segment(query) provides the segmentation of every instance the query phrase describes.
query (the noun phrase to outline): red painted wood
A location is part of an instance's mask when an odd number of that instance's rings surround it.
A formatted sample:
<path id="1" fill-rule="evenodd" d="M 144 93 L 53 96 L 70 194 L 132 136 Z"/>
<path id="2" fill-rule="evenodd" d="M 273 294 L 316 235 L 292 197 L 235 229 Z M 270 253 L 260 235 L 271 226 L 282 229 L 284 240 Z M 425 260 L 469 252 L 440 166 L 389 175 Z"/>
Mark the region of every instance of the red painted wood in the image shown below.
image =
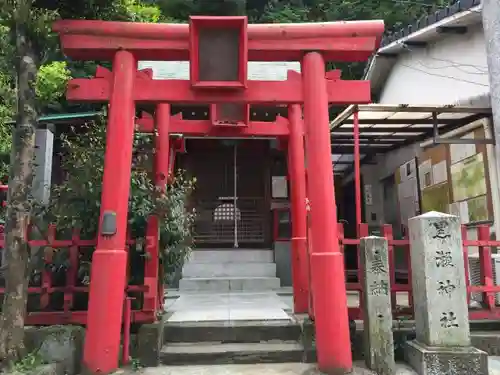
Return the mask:
<path id="1" fill-rule="evenodd" d="M 275 105 L 282 104 L 296 104 L 304 102 L 303 86 L 299 73 L 289 72 L 289 78 L 285 81 L 248 81 L 246 90 L 237 92 L 225 90 L 218 90 L 202 91 L 192 90 L 191 83 L 186 80 L 152 80 L 137 78 L 134 83 L 134 101 L 138 103 L 157 103 L 161 102 L 178 103 L 239 103 Z M 339 105 L 356 103 L 360 104 L 371 102 L 370 81 L 326 80 L 327 95 L 326 100 L 330 103 L 335 103 Z M 93 78 L 91 79 L 73 79 L 68 83 L 67 99 L 71 101 L 86 102 L 107 102 L 110 98 L 111 93 L 110 80 L 105 78 Z"/>
<path id="2" fill-rule="evenodd" d="M 35 240 L 27 240 L 30 246 L 50 247 L 56 251 L 60 249 L 70 248 L 70 265 L 67 271 L 67 281 L 65 286 L 28 287 L 28 293 L 40 295 L 44 293 L 48 295 L 55 293 L 64 293 L 64 311 L 28 312 L 26 324 L 31 325 L 72 324 L 87 324 L 87 311 L 71 311 L 74 293 L 88 293 L 89 289 L 87 286 L 76 286 L 77 271 L 79 266 L 79 259 L 78 255 L 80 251 L 87 251 L 88 246 L 96 246 L 96 239 L 84 240 L 80 238 L 78 229 L 74 229 L 71 240 L 58 240 L 55 236 L 57 231 L 53 225 L 53 233 L 45 239 Z M 493 306 L 470 310 L 469 317 L 473 320 L 497 320 L 500 316 L 500 306 Z M 153 323 L 156 318 L 153 311 L 147 311 L 143 305 L 139 310 L 132 310 L 131 322 Z M 500 286 L 492 285 L 487 285 L 472 286 L 468 285 L 467 289 L 468 293 L 500 293 Z M 341 235 L 343 226 L 341 222 L 337 225 L 339 233 L 339 246 L 342 247 L 347 244 L 359 244 L 359 238 L 346 239 Z M 398 284 L 393 279 L 392 292 L 402 292 L 411 293 L 411 279 L 409 284 Z M 126 288 L 127 292 L 148 294 L 149 289 L 148 285 L 131 285 Z M 412 308 L 397 308 L 393 306 L 394 317 L 403 316 L 409 316 L 413 314 Z M 362 292 L 362 283 L 346 283 L 346 290 Z M 409 246 L 409 240 L 392 240 L 388 237 L 389 246 Z M 349 317 L 358 319 L 362 316 L 360 308 L 349 308 Z M 490 246 L 497 241 L 484 239 L 481 246 Z M 134 239 L 129 239 L 126 244 L 131 245 L 135 243 Z M 464 245 L 468 244 L 469 240 L 464 235 L 463 240 Z M 4 293 L 4 289 L 0 287 L 0 296 Z M 467 230 L 463 226 L 463 231 Z"/>
<path id="3" fill-rule="evenodd" d="M 223 137 L 264 137 L 285 137 L 289 136 L 288 121 L 286 118 L 280 117 L 274 122 L 250 122 L 247 127 L 221 126 L 214 126 L 211 120 L 183 120 L 180 114 L 170 117 L 169 134 L 182 134 L 186 136 L 200 136 Z M 137 119 L 138 131 L 148 133 L 153 132 L 154 121 L 152 117 L 143 115 L 141 118 Z"/>
<path id="4" fill-rule="evenodd" d="M 249 52 L 248 50 L 248 61 L 298 61 L 305 50 L 315 49 L 324 51 L 325 59 L 329 61 L 347 62 L 356 61 L 366 61 L 378 47 L 377 37 L 357 37 L 307 38 L 299 38 L 285 42 L 248 40 Z M 131 51 L 141 60 L 180 61 L 189 61 L 188 40 L 162 40 L 154 39 L 148 40 L 137 38 L 114 37 L 111 44 L 108 39 L 103 40 L 103 37 L 90 35 L 62 35 L 61 40 L 64 54 L 76 60 L 88 60 L 89 58 L 104 61 L 111 60 L 114 53 L 118 50 L 120 45 L 125 49 Z"/>
<path id="5" fill-rule="evenodd" d="M 133 101 L 134 81 L 137 63 L 134 56 L 128 51 L 118 51 L 113 62 L 114 72 L 112 81 L 108 121 L 106 132 L 106 148 L 104 160 L 104 170 L 102 188 L 100 222 L 101 224 L 105 213 L 115 216 L 115 233 L 111 235 L 102 233 L 102 228 L 99 228 L 96 249 L 92 256 L 91 278 L 88 308 L 88 319 L 84 347 L 83 363 L 89 372 L 112 373 L 116 368 L 120 353 L 122 319 L 126 284 L 128 251 L 126 247 L 127 237 L 127 227 L 131 172 L 132 152 L 135 124 L 135 106 Z"/>
<path id="6" fill-rule="evenodd" d="M 316 24 L 262 24 L 248 25 L 248 61 L 300 61 L 304 51 L 310 50 L 321 51 L 327 61 L 366 61 L 379 46 L 384 28 L 383 21 L 358 21 L 354 22 L 335 22 Z M 111 60 L 118 49 L 128 49 L 140 60 L 181 60 L 186 61 L 190 60 L 189 45 L 189 24 L 155 24 L 100 21 L 63 20 L 55 23 L 52 29 L 60 35 L 64 53 L 74 59 L 93 60 Z"/>
<path id="7" fill-rule="evenodd" d="M 302 116 L 302 108 L 298 105 L 292 105 L 288 107 L 288 112 L 290 131 L 290 135 L 288 143 L 288 174 L 290 185 L 291 194 L 292 236 L 291 242 L 292 250 L 292 270 L 294 302 L 294 313 L 305 313 L 308 311 L 309 291 L 309 278 L 307 246 L 307 222 L 306 199 L 306 185 L 304 168 L 305 164 L 304 135 L 304 126 Z"/>
<path id="8" fill-rule="evenodd" d="M 480 269 L 481 277 L 481 282 L 486 288 L 494 286 L 493 275 L 492 251 L 490 246 L 481 246 L 479 249 Z M 489 293 L 488 291 L 483 289 L 483 299 L 486 304 L 486 307 L 490 310 L 495 309 L 495 297 L 493 293 Z M 482 241 L 488 241 L 490 236 L 490 231 L 489 226 L 482 225 L 477 228 L 478 235 L 478 239 Z"/>
<path id="9" fill-rule="evenodd" d="M 311 277 L 316 330 L 317 353 L 319 370 L 326 373 L 334 373 L 349 372 L 352 368 L 352 360 L 345 279 L 344 257 L 340 250 L 337 231 L 338 227 L 331 156 L 331 147 L 329 121 L 327 82 L 332 83 L 341 81 L 326 81 L 325 76 L 325 60 L 319 52 L 308 52 L 302 60 L 305 133 L 305 142 L 308 170 L 307 192 L 311 207 L 312 254 L 311 259 Z"/>
<path id="10" fill-rule="evenodd" d="M 191 84 L 196 88 L 236 88 L 242 89 L 246 88 L 247 82 L 248 41 L 247 30 L 248 25 L 246 16 L 227 16 L 223 17 L 191 16 L 189 24 L 189 40 L 190 62 L 190 76 Z M 213 28 L 226 30 L 228 32 L 235 30 L 239 33 L 238 54 L 239 59 L 238 64 L 238 80 L 234 81 L 201 81 L 199 78 L 200 65 L 199 60 L 199 38 L 204 29 L 215 29 Z"/>

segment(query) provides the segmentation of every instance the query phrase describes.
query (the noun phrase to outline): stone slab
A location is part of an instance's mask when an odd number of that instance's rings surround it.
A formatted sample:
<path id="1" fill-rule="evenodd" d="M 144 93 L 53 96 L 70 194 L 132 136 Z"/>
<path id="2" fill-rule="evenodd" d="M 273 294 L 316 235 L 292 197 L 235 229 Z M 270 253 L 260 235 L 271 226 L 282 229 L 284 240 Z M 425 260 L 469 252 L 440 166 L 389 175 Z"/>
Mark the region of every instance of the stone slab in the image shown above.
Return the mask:
<path id="1" fill-rule="evenodd" d="M 254 320 L 252 321 L 275 320 L 283 320 L 290 319 L 289 315 L 281 308 L 265 308 L 261 309 L 251 308 L 240 308 L 238 309 L 231 309 L 229 315 L 230 321 L 247 321 Z"/>
<path id="2" fill-rule="evenodd" d="M 274 261 L 276 265 L 276 275 L 280 280 L 282 286 L 291 287 L 293 282 L 292 277 L 292 268 L 291 264 L 292 260 L 291 253 L 292 255 L 291 245 L 291 241 L 279 241 L 273 243 L 274 255 Z"/>
<path id="3" fill-rule="evenodd" d="M 182 272 L 182 276 L 185 278 L 192 278 L 197 277 L 202 278 L 225 277 L 276 277 L 276 264 L 270 262 L 266 263 L 254 262 L 236 263 L 232 263 L 189 263 L 185 265 Z"/>
<path id="4" fill-rule="evenodd" d="M 376 372 L 380 375 L 393 375 L 395 370 L 394 345 L 392 327 L 393 324 L 390 289 L 388 246 L 387 240 L 384 238 L 371 236 L 362 238 L 360 244 L 361 266 L 364 271 L 363 284 L 363 290 L 368 291 L 363 296 L 363 315 L 366 317 L 365 322 L 365 360 L 368 367 Z"/>
<path id="5" fill-rule="evenodd" d="M 473 347 L 451 347 L 453 348 L 427 346 L 416 341 L 408 341 L 405 350 L 406 360 L 413 369 L 420 375 L 488 375 L 488 357 L 486 353 Z"/>
<path id="6" fill-rule="evenodd" d="M 201 310 L 180 310 L 176 311 L 168 318 L 167 322 L 191 322 L 214 321 L 230 321 L 230 313 L 229 308 L 225 308 L 209 308 Z"/>
<path id="7" fill-rule="evenodd" d="M 409 225 L 412 274 L 412 289 L 413 293 L 417 340 L 430 346 L 470 346 L 470 333 L 468 319 L 468 309 L 466 297 L 466 288 L 460 219 L 456 216 L 435 212 L 431 212 L 409 219 Z"/>
<path id="8" fill-rule="evenodd" d="M 239 343 L 237 342 L 257 343 L 264 341 L 276 340 L 291 341 L 298 341 L 302 334 L 300 326 L 298 322 L 287 320 L 268 320 L 255 322 L 254 321 L 210 322 L 187 322 L 177 323 L 167 322 L 164 329 L 164 338 L 165 342 L 182 342 L 187 343 L 213 341 L 211 342 Z"/>
<path id="9" fill-rule="evenodd" d="M 164 321 L 162 320 L 157 322 L 149 324 L 143 324 L 139 329 L 137 336 L 137 352 L 140 363 L 144 366 L 159 366 L 159 354 L 163 345 Z"/>
<path id="10" fill-rule="evenodd" d="M 226 321 L 278 320 L 290 320 L 291 318 L 285 311 L 288 307 L 275 292 L 264 292 L 260 293 L 229 293 L 183 294 L 169 307 L 168 311 L 172 313 L 168 319 L 169 323 L 189 322 Z"/>
<path id="11" fill-rule="evenodd" d="M 248 343 L 222 343 L 218 342 L 208 343 L 185 343 L 169 344 L 165 346 L 160 354 L 160 362 L 164 364 L 173 365 L 200 364 L 208 364 L 212 365 L 226 363 L 234 364 L 265 363 L 298 362 L 302 361 L 304 353 L 303 347 L 295 341 L 287 342 L 280 341 L 276 342 Z"/>
<path id="12" fill-rule="evenodd" d="M 190 255 L 186 263 L 186 264 L 193 263 L 205 263 L 247 263 L 251 262 L 260 263 L 270 263 L 274 262 L 273 250 L 241 249 L 204 249 L 202 250 L 193 250 Z"/>
<path id="13" fill-rule="evenodd" d="M 36 351 L 45 363 L 57 363 L 61 372 L 68 375 L 72 375 L 80 373 L 85 331 L 84 327 L 69 325 L 59 326 L 37 327 L 27 327 L 25 330 L 25 344 L 28 352 Z"/>
<path id="14" fill-rule="evenodd" d="M 500 356 L 500 331 L 492 332 L 471 332 L 471 339 L 472 345 L 478 349 L 485 351 L 489 355 Z"/>
<path id="15" fill-rule="evenodd" d="M 322 375 L 317 369 L 315 364 L 311 364 L 295 362 L 296 363 L 282 363 L 276 364 L 272 363 L 252 364 L 234 364 L 212 365 L 208 366 L 204 365 L 172 366 L 163 366 L 155 368 L 147 368 L 141 371 L 143 375 L 253 375 L 257 374 L 262 375 Z M 352 375 L 373 375 L 374 373 L 364 368 L 362 363 L 355 363 L 356 367 L 353 370 Z M 397 375 L 416 375 L 415 372 L 404 364 L 397 364 Z M 118 371 L 116 375 L 132 375 L 137 373 L 130 371 L 124 369 Z"/>
<path id="16" fill-rule="evenodd" d="M 219 293 L 233 291 L 239 292 L 246 291 L 269 291 L 277 289 L 280 287 L 280 280 L 275 277 L 250 277 L 228 278 L 219 277 L 215 278 L 200 278 L 182 278 L 179 283 L 179 287 L 180 291 L 190 291 L 217 292 Z"/>

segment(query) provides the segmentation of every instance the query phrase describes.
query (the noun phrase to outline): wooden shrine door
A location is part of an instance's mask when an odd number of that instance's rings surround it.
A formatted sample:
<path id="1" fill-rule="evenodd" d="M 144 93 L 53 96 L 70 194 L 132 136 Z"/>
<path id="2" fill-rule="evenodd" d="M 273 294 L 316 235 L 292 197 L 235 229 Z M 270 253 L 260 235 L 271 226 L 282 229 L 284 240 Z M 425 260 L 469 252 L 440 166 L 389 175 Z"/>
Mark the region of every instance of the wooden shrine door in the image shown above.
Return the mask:
<path id="1" fill-rule="evenodd" d="M 231 248 L 266 247 L 270 246 L 271 238 L 271 221 L 269 193 L 269 141 L 258 140 L 189 139 L 187 143 L 187 154 L 183 156 L 183 168 L 187 170 L 188 174 L 196 178 L 196 186 L 190 203 L 196 210 L 194 238 L 197 247 L 227 247 Z"/>

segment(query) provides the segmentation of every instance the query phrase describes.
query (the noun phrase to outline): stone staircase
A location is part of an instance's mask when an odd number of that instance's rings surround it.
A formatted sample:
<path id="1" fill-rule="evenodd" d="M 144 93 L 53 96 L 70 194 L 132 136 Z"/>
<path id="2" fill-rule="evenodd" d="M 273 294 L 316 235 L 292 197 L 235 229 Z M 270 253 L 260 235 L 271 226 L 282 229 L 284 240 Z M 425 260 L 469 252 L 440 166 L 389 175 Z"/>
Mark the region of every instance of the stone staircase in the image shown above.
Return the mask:
<path id="1" fill-rule="evenodd" d="M 177 324 L 167 323 L 164 329 L 164 344 L 159 353 L 159 364 L 168 365 L 187 365 L 233 364 L 272 363 L 301 362 L 306 361 L 306 353 L 301 342 L 301 326 L 296 322 L 268 322 L 219 322 L 203 323 L 197 322 Z"/>
<path id="2" fill-rule="evenodd" d="M 192 252 L 182 271 L 182 278 L 179 283 L 179 292 L 209 292 L 213 293 L 242 292 L 256 292 L 276 290 L 280 287 L 280 281 L 276 276 L 276 267 L 272 250 L 252 249 L 197 249 Z"/>

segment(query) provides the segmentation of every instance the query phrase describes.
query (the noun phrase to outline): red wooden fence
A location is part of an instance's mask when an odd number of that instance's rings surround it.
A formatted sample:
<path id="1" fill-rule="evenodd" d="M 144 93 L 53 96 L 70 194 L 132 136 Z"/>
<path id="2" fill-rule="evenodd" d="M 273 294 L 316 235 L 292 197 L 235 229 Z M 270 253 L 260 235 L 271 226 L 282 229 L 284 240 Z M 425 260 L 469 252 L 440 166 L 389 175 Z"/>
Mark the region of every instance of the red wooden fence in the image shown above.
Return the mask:
<path id="1" fill-rule="evenodd" d="M 89 287 L 78 278 L 78 270 L 85 256 L 89 259 L 89 255 L 96 244 L 96 239 L 82 239 L 78 230 L 74 230 L 70 239 L 56 239 L 56 226 L 50 226 L 47 239 L 28 239 L 30 247 L 40 247 L 44 249 L 43 261 L 45 265 L 41 271 L 40 280 L 31 283 L 28 290 L 32 303 L 28 303 L 27 325 L 75 324 L 85 324 L 87 315 L 86 307 L 83 308 L 75 301 L 83 295 L 85 300 Z M 469 261 L 464 262 L 469 300 L 471 293 L 482 295 L 482 302 L 469 309 L 470 320 L 500 319 L 500 307 L 496 302 L 495 294 L 500 292 L 500 286 L 495 286 L 492 258 L 492 247 L 500 247 L 500 241 L 489 240 L 489 226 L 478 226 L 477 231 L 477 240 L 468 240 L 466 227 L 462 228 L 464 257 L 468 258 L 469 247 L 477 247 L 479 251 L 480 273 L 480 285 L 469 285 Z M 411 318 L 413 314 L 413 307 L 411 277 L 411 264 L 408 238 L 397 240 L 393 238 L 392 227 L 385 224 L 381 229 L 382 236 L 388 240 L 391 287 L 391 296 L 395 318 L 407 317 Z M 154 283 L 148 282 L 146 286 L 142 279 L 127 287 L 127 297 L 133 300 L 130 315 L 130 322 L 152 322 L 156 320 L 156 315 L 163 307 L 163 290 L 154 290 Z M 62 250 L 68 252 L 68 264 L 64 271 L 63 282 L 56 280 L 56 271 L 51 267 L 52 261 L 57 252 Z M 357 251 L 358 259 L 360 238 L 345 238 L 343 224 L 338 223 L 339 238 L 343 251 Z M 355 282 L 347 281 L 347 291 L 358 293 L 360 297 L 363 290 L 362 284 L 363 272 L 358 269 L 353 271 Z M 402 271 L 395 267 L 395 248 L 406 253 L 406 267 Z M 362 305 L 349 307 L 350 319 L 362 319 Z M 369 234 L 367 224 L 361 224 L 359 237 L 363 237 Z M 56 308 L 52 300 L 58 294 L 60 303 Z M 145 273 L 151 260 L 143 258 Z M 151 246 L 155 243 L 155 239 L 148 239 L 147 243 Z M 129 247 L 135 244 L 134 239 L 128 239 Z M 149 301 L 153 298 L 157 303 L 144 303 L 145 299 Z M 0 239 L 0 247 L 3 247 L 3 239 Z M 0 294 L 4 294 L 4 289 L 0 287 Z M 138 261 L 131 256 L 131 262 Z M 362 304 L 362 298 L 358 299 Z"/>
<path id="2" fill-rule="evenodd" d="M 496 302 L 495 294 L 500 292 L 500 286 L 495 286 L 492 256 L 492 247 L 500 247 L 500 241 L 490 240 L 489 226 L 482 225 L 477 227 L 477 240 L 468 240 L 467 228 L 462 225 L 463 248 L 468 300 L 469 302 L 471 293 L 478 293 L 482 295 L 482 301 L 469 309 L 469 316 L 471 320 L 496 320 L 500 318 L 500 307 Z M 382 236 L 386 238 L 388 242 L 391 288 L 391 297 L 393 309 L 394 318 L 413 317 L 413 303 L 411 277 L 410 243 L 407 237 L 400 240 L 393 239 L 392 225 L 383 225 L 381 229 Z M 349 306 L 349 315 L 351 319 L 362 319 L 362 295 L 363 289 L 361 281 L 363 276 L 362 270 L 357 269 L 357 283 L 347 283 L 347 291 L 357 292 L 359 296 L 359 306 Z M 480 272 L 480 285 L 471 285 L 469 278 L 469 247 L 477 247 L 479 252 Z M 359 265 L 359 238 L 344 238 L 344 225 L 339 222 L 338 227 L 341 246 L 344 252 L 347 245 L 356 245 L 357 252 Z M 407 269 L 398 271 L 395 266 L 395 248 L 405 249 Z M 369 235 L 367 224 L 361 224 L 359 232 L 361 237 Z M 407 273 L 407 277 L 398 277 L 398 273 L 402 274 Z M 406 282 L 401 282 L 402 278 L 406 278 Z M 400 304 L 401 299 L 406 300 Z M 403 298 L 398 298 L 401 294 Z"/>
<path id="3" fill-rule="evenodd" d="M 60 240 L 56 238 L 56 226 L 49 226 L 48 234 L 46 239 L 28 239 L 29 247 L 41 247 L 44 253 L 43 258 L 44 266 L 38 281 L 31 281 L 28 290 L 28 313 L 26 319 L 27 325 L 86 324 L 87 314 L 86 307 L 89 287 L 87 282 L 78 279 L 78 271 L 85 257 L 89 260 L 92 252 L 96 245 L 96 239 L 81 239 L 79 230 L 73 230 L 71 239 Z M 157 312 L 162 310 L 163 302 L 163 288 L 156 290 L 149 290 L 155 287 L 156 283 L 151 283 L 147 286 L 142 278 L 138 285 L 128 285 L 125 306 L 131 306 L 131 310 L 124 312 L 125 317 L 133 323 L 143 322 L 141 323 L 154 322 L 157 317 Z M 58 251 L 68 251 L 68 261 L 63 274 L 63 282 L 56 282 L 57 271 L 51 267 L 53 258 Z M 144 300 L 150 299 L 152 295 L 156 300 L 156 304 L 144 304 Z M 154 260 L 143 257 L 145 273 L 148 263 Z M 127 242 L 129 248 L 137 242 L 130 238 Z M 132 262 L 137 262 L 137 256 L 134 260 L 130 255 L 129 268 Z M 58 295 L 58 300 L 57 307 L 54 306 L 54 297 Z M 5 292 L 4 288 L 0 288 L 0 296 Z M 3 249 L 4 243 L 2 238 L 0 245 Z M 153 244 L 155 241 L 145 241 Z M 131 299 L 132 303 L 128 303 Z"/>

